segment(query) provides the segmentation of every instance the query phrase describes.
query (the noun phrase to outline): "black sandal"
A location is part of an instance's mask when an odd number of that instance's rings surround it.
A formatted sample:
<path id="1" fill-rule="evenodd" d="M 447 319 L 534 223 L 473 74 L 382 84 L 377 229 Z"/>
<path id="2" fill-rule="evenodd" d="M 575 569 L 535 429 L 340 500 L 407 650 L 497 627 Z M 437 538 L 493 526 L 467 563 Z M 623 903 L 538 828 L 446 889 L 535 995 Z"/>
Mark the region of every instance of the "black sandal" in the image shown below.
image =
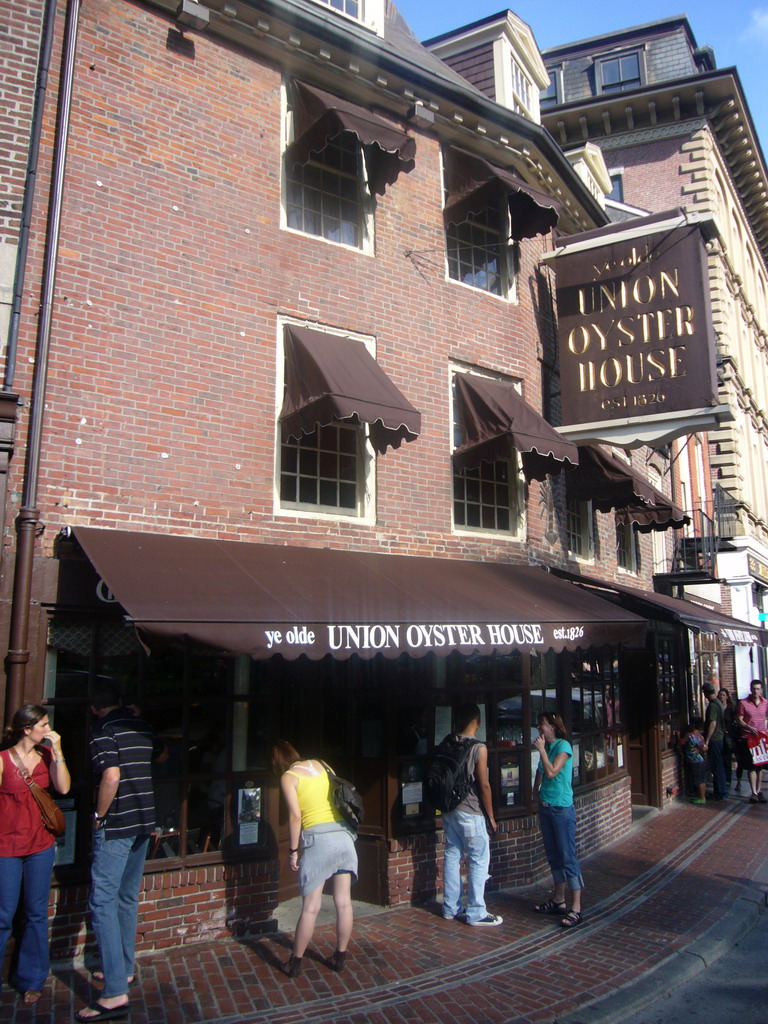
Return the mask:
<path id="1" fill-rule="evenodd" d="M 561 921 L 560 923 L 563 928 L 569 929 L 577 927 L 582 921 L 582 913 L 571 910 Z"/>
<path id="2" fill-rule="evenodd" d="M 567 909 L 567 905 L 565 901 L 559 903 L 550 898 L 545 902 L 534 906 L 534 910 L 536 913 L 548 915 L 561 915 L 565 913 Z"/>

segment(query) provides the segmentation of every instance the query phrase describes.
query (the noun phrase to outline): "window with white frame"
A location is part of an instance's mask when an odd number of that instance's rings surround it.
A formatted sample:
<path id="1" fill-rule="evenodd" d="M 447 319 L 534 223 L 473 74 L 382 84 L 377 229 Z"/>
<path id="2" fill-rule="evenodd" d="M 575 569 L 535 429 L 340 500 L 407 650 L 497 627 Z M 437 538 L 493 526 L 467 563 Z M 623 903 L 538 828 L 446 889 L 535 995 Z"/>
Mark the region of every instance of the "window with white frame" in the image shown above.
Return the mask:
<path id="1" fill-rule="evenodd" d="M 384 35 L 385 13 L 385 5 L 384 0 L 312 0 L 317 4 L 336 13 L 350 18 L 380 35 Z"/>
<path id="2" fill-rule="evenodd" d="M 314 1 L 355 19 L 360 20 L 362 16 L 363 6 L 361 0 L 316 0 Z"/>
<path id="3" fill-rule="evenodd" d="M 522 532 L 525 501 L 524 483 L 517 452 L 511 451 L 509 458 L 500 458 L 493 461 L 481 461 L 476 468 L 460 469 L 454 464 L 453 471 L 453 507 L 454 527 L 459 530 L 486 531 L 518 536 Z M 452 389 L 453 427 L 454 448 L 458 448 L 463 440 L 455 384 L 457 373 L 453 373 Z"/>
<path id="4" fill-rule="evenodd" d="M 641 55 L 639 51 L 627 53 L 608 56 L 596 62 L 596 74 L 598 91 L 602 93 L 614 93 L 626 91 L 642 85 L 642 72 Z"/>
<path id="5" fill-rule="evenodd" d="M 364 440 L 361 426 L 338 422 L 316 428 L 311 434 L 284 439 L 281 444 L 280 475 L 280 499 L 282 507 L 357 516 L 361 514 L 362 446 Z"/>
<path id="6" fill-rule="evenodd" d="M 314 514 L 368 519 L 374 513 L 374 476 L 375 460 L 368 441 L 369 427 L 354 416 L 316 424 L 312 430 L 296 430 L 292 435 L 282 429 L 278 418 L 277 443 L 277 481 L 276 510 L 307 514 Z M 290 326 L 287 322 L 279 327 L 279 372 L 277 382 L 278 405 L 285 392 L 288 373 L 285 335 Z M 318 334 L 336 338 L 350 336 L 324 330 Z M 370 348 L 363 340 L 349 339 L 355 343 Z"/>
<path id="7" fill-rule="evenodd" d="M 638 573 L 640 569 L 640 562 L 639 539 L 633 523 L 616 523 L 616 560 L 619 568 L 632 573 Z"/>
<path id="8" fill-rule="evenodd" d="M 490 201 L 481 211 L 469 214 L 466 220 L 457 224 L 450 223 L 446 225 L 446 246 L 449 277 L 464 284 L 504 298 L 514 297 L 519 248 L 517 244 L 510 241 L 510 217 L 508 204 L 498 201 Z"/>
<path id="9" fill-rule="evenodd" d="M 292 163 L 290 148 L 285 155 L 285 205 L 287 227 L 355 248 L 362 248 L 366 239 L 367 199 L 364 183 L 364 164 L 359 140 L 352 131 L 343 131 L 319 152 L 314 152 L 306 163 Z"/>
<path id="10" fill-rule="evenodd" d="M 568 552 L 575 558 L 587 560 L 594 557 L 594 539 L 592 502 L 569 499 L 566 506 L 566 536 Z"/>
<path id="11" fill-rule="evenodd" d="M 514 111 L 525 116 L 530 116 L 532 104 L 533 86 L 531 81 L 513 55 L 511 58 L 511 67 L 512 85 L 514 101 Z"/>

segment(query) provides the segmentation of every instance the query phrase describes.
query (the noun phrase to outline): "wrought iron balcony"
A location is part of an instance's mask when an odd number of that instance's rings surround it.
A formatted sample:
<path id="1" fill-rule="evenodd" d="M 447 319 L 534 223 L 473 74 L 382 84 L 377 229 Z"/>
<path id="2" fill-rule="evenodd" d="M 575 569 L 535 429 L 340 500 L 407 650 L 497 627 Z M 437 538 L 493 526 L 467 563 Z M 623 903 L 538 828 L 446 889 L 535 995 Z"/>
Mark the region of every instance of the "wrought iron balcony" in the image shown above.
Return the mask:
<path id="1" fill-rule="evenodd" d="M 739 514 L 741 506 L 737 499 L 722 487 L 716 486 L 713 493 L 713 501 L 704 506 L 698 506 L 685 511 L 692 522 L 681 529 L 672 531 L 672 542 L 668 546 L 667 564 L 654 574 L 654 583 L 659 591 L 663 592 L 677 584 L 686 584 L 712 582 L 717 579 L 716 570 L 717 553 L 723 542 L 739 532 Z"/>

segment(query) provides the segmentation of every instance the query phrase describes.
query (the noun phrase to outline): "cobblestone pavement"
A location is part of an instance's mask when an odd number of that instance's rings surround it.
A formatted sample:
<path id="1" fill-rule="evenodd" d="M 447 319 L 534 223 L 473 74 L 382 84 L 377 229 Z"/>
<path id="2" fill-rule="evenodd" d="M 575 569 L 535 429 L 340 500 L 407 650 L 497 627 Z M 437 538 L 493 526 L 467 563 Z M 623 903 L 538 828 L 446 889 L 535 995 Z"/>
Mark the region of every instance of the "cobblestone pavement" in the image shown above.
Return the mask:
<path id="1" fill-rule="evenodd" d="M 503 926 L 481 930 L 441 918 L 439 906 L 393 908 L 358 920 L 344 973 L 333 974 L 321 960 L 334 949 L 333 924 L 318 925 L 301 977 L 287 980 L 276 967 L 288 955 L 291 934 L 283 933 L 249 941 L 224 940 L 141 956 L 138 985 L 131 990 L 131 1024 L 453 1024 L 526 1024 L 618 1022 L 661 989 L 713 961 L 736 935 L 751 927 L 764 907 L 768 880 L 768 806 L 734 801 L 702 807 L 679 805 L 649 817 L 625 838 L 584 862 L 585 922 L 571 933 L 559 927 L 558 918 L 543 918 L 532 913 L 532 904 L 546 893 L 546 885 L 489 895 L 489 909 L 504 916 Z M 0 998 L 0 1023 L 65 1022 L 92 997 L 86 971 L 57 970 L 36 1009 L 23 1008 L 14 993 L 5 990 Z"/>

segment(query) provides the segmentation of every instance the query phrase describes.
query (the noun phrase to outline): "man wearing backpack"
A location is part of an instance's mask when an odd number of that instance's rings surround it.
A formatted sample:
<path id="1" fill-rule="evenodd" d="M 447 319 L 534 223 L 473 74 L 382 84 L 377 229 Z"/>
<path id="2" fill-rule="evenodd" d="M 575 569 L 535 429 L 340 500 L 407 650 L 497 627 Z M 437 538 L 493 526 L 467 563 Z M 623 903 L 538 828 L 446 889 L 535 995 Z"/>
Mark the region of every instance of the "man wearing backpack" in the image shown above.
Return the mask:
<path id="1" fill-rule="evenodd" d="M 497 828 L 493 812 L 491 788 L 488 781 L 487 746 L 475 738 L 481 719 L 480 709 L 476 704 L 468 703 L 454 709 L 455 735 L 446 738 L 440 748 L 458 751 L 457 764 L 461 763 L 462 779 L 458 780 L 455 787 L 459 794 L 465 793 L 456 807 L 442 814 L 445 845 L 443 879 L 444 889 L 443 918 L 464 920 L 468 925 L 492 927 L 502 924 L 502 917 L 488 913 L 484 897 L 485 884 L 489 876 L 490 848 L 488 828 L 495 834 Z M 462 910 L 461 860 L 466 855 L 469 863 L 466 912 Z"/>

